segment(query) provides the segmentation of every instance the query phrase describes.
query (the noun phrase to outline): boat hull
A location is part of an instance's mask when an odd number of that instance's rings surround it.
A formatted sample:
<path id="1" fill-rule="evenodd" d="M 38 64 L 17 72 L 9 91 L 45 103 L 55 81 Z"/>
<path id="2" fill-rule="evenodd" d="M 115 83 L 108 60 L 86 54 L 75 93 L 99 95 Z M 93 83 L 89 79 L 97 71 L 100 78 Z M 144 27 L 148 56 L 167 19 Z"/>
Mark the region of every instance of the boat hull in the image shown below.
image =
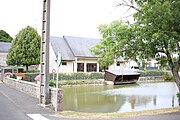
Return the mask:
<path id="1" fill-rule="evenodd" d="M 124 72 L 120 71 L 114 70 L 112 71 L 105 71 L 105 81 L 110 81 L 114 82 L 114 85 L 127 84 L 133 84 L 137 82 L 139 78 L 140 75 L 141 74 L 133 71 L 122 71 Z"/>

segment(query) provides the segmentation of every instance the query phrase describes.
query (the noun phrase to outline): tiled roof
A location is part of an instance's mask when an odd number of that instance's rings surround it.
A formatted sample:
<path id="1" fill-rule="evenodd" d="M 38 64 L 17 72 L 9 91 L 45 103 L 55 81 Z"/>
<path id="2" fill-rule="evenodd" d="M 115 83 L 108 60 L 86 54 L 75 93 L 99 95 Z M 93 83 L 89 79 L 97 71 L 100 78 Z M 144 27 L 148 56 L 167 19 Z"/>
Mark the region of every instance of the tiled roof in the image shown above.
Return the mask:
<path id="1" fill-rule="evenodd" d="M 77 37 L 67 36 L 63 36 L 63 37 L 67 42 L 74 55 L 74 56 L 79 57 L 96 57 L 90 50 L 91 47 L 100 42 L 100 40 L 98 39 L 89 38 Z"/>
<path id="2" fill-rule="evenodd" d="M 59 50 L 62 56 L 62 60 L 75 60 L 74 56 L 71 50 L 64 39 L 60 37 L 56 37 L 52 36 L 51 38 L 50 36 L 50 44 L 51 44 L 54 51 L 57 56 L 57 53 Z"/>
<path id="3" fill-rule="evenodd" d="M 7 53 L 9 48 L 11 47 L 11 43 L 7 42 L 0 42 L 0 53 Z"/>

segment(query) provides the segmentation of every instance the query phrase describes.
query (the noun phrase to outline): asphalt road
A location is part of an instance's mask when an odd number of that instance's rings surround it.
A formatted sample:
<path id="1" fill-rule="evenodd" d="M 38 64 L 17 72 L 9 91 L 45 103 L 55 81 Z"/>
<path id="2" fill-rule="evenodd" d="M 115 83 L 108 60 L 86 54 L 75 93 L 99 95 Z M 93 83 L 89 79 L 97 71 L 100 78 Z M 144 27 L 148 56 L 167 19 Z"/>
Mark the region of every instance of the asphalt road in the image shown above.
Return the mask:
<path id="1" fill-rule="evenodd" d="M 0 119 L 5 120 L 14 120 L 12 119 L 17 120 L 32 120 L 25 114 L 26 113 L 22 111 L 21 108 L 20 108 L 15 104 L 17 103 L 15 103 L 7 96 L 2 92 L 0 92 Z"/>
<path id="2" fill-rule="evenodd" d="M 54 112 L 49 109 L 38 106 L 38 99 L 30 96 L 26 94 L 9 87 L 5 84 L 4 83 L 0 83 L 0 120 L 31 120 L 33 119 L 28 116 L 29 114 L 34 115 L 39 114 L 36 116 L 39 116 L 47 118 L 47 120 L 59 120 L 59 117 L 54 116 L 56 115 L 55 112 Z M 42 119 L 37 119 L 40 120 Z M 35 120 L 34 118 L 33 120 Z M 46 120 L 45 118 L 44 120 Z"/>

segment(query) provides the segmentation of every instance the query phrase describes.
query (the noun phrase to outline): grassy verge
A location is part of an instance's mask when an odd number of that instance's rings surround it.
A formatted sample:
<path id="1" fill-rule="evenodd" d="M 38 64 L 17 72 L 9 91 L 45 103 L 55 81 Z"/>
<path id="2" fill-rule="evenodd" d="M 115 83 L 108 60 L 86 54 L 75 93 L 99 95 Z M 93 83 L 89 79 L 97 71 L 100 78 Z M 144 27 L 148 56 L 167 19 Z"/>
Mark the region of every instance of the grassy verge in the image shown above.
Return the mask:
<path id="1" fill-rule="evenodd" d="M 117 112 L 113 113 L 84 113 L 80 112 L 66 111 L 60 112 L 59 115 L 64 117 L 71 118 L 88 118 L 89 115 L 89 118 L 119 118 L 132 117 L 144 115 L 155 115 L 167 113 L 178 112 L 180 112 L 180 107 L 176 107 L 174 108 L 167 108 L 163 109 L 151 110 L 146 110 L 134 112 L 118 113 Z"/>
<path id="2" fill-rule="evenodd" d="M 104 81 L 102 80 L 63 80 L 59 81 L 59 87 L 64 86 L 69 86 L 84 85 L 103 85 L 104 83 Z M 53 87 L 56 85 L 56 81 L 54 80 L 50 80 L 49 85 Z"/>

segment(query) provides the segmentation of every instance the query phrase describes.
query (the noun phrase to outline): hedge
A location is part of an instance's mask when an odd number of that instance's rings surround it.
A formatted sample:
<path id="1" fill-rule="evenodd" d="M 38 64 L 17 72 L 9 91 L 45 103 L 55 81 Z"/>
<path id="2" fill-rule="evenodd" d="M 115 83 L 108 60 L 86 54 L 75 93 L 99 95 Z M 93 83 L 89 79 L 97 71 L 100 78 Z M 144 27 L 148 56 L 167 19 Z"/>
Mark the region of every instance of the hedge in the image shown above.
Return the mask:
<path id="1" fill-rule="evenodd" d="M 59 76 L 59 80 L 93 80 L 102 79 L 104 78 L 104 74 L 100 72 L 92 72 L 86 73 L 82 72 L 79 72 L 75 73 L 60 73 Z M 140 75 L 140 77 L 151 76 L 162 76 L 167 73 L 169 72 L 165 71 L 151 70 L 150 70 L 146 70 L 148 71 L 139 71 Z M 26 81 L 30 81 L 31 82 L 35 81 L 34 78 L 40 73 L 24 73 L 26 77 Z M 52 80 L 53 79 L 53 75 L 51 72 L 50 76 L 50 80 Z M 55 78 L 56 80 L 56 73 L 54 76 L 54 80 Z"/>
<path id="2" fill-rule="evenodd" d="M 81 72 L 77 72 L 79 73 L 60 73 L 59 76 L 59 80 L 90 80 L 99 79 L 103 79 L 104 77 L 104 75 L 103 74 L 99 72 L 100 73 L 95 72 L 87 73 Z M 54 74 L 50 74 L 50 79 L 53 79 L 53 75 Z M 55 77 L 56 77 L 56 73 L 54 76 Z"/>
<path id="3" fill-rule="evenodd" d="M 99 79 L 103 79 L 104 77 L 104 75 L 103 74 L 99 72 L 100 73 L 95 72 L 87 73 L 80 72 L 76 73 L 60 73 L 59 76 L 59 80 L 90 80 Z M 34 78 L 40 73 L 24 73 L 26 78 L 25 80 L 30 82 L 34 82 L 35 81 Z M 51 72 L 50 76 L 50 80 L 51 80 L 53 79 L 53 75 Z M 56 74 L 54 74 L 54 78 L 55 80 L 56 78 Z M 15 78 L 15 77 L 16 76 L 12 77 Z"/>
<path id="4" fill-rule="evenodd" d="M 140 77 L 151 76 L 162 76 L 166 73 L 169 73 L 166 71 L 152 70 L 149 70 L 145 71 L 139 71 L 140 75 Z"/>
<path id="5" fill-rule="evenodd" d="M 40 74 L 38 73 L 25 73 L 26 79 L 26 81 L 32 82 L 36 80 L 33 79 L 38 75 Z"/>

